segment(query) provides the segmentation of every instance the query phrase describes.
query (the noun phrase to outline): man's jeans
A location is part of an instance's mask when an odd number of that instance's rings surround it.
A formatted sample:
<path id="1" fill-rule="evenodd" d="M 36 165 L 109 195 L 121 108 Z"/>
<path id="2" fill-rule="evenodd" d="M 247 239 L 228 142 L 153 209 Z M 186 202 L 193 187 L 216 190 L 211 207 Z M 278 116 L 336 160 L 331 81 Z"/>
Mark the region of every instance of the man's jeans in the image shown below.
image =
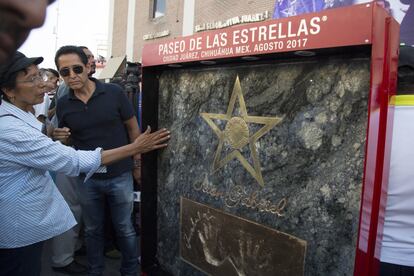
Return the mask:
<path id="1" fill-rule="evenodd" d="M 88 275 L 102 275 L 104 268 L 104 221 L 105 217 L 104 198 L 106 197 L 112 216 L 112 221 L 116 232 L 118 244 L 122 254 L 121 275 L 137 275 L 138 261 L 138 254 L 136 233 L 132 224 L 131 216 L 133 209 L 133 183 L 131 171 L 117 177 L 106 179 L 90 179 L 84 183 L 83 180 L 78 182 L 78 192 L 84 216 L 85 230 L 85 238 L 87 250 L 88 266 Z"/>

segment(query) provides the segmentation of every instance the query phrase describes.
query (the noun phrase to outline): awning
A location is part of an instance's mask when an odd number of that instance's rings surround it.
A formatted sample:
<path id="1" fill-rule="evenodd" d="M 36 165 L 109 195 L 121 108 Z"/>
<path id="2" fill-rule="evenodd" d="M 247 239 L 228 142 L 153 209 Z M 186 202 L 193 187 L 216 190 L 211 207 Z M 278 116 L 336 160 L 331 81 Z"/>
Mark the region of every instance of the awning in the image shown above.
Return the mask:
<path id="1" fill-rule="evenodd" d="M 126 56 L 123 56 L 119 57 L 111 57 L 106 64 L 105 68 L 103 68 L 103 69 L 99 75 L 98 79 L 104 80 L 105 79 L 112 79 L 116 74 L 123 64 L 124 64 L 123 68 L 125 68 L 126 64 Z"/>

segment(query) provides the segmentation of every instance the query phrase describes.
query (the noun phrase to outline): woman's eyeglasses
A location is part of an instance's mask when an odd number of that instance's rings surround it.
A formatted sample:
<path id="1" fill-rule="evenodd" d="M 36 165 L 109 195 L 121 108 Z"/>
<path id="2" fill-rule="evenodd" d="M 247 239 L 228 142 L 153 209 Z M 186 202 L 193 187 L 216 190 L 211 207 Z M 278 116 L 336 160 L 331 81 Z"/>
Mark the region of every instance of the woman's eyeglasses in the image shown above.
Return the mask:
<path id="1" fill-rule="evenodd" d="M 33 76 L 26 80 L 16 81 L 16 83 L 30 83 L 34 85 L 37 85 L 44 82 L 48 81 L 48 77 L 47 74 L 41 73 L 38 74 Z"/>
<path id="2" fill-rule="evenodd" d="M 66 77 L 70 75 L 70 70 L 72 70 L 75 74 L 79 74 L 83 73 L 84 70 L 82 66 L 78 65 L 77 65 L 70 67 L 66 67 L 59 70 L 59 72 L 62 77 Z"/>

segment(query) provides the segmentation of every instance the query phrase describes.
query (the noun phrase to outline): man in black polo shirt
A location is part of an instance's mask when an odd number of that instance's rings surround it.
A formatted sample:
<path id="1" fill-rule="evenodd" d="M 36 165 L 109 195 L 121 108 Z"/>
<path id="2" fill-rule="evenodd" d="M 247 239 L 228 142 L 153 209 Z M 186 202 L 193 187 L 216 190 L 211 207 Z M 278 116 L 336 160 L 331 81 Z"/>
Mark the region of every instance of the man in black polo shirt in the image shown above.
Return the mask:
<path id="1" fill-rule="evenodd" d="M 77 149 L 94 149 L 99 146 L 105 149 L 110 149 L 125 145 L 134 140 L 139 134 L 138 124 L 133 112 L 133 108 L 120 87 L 113 84 L 106 84 L 87 76 L 90 69 L 87 57 L 81 49 L 75 46 L 65 46 L 56 51 L 55 62 L 61 76 L 70 89 L 68 94 L 59 99 L 57 105 L 57 115 L 61 132 L 59 137 L 55 136 L 61 140 L 69 138 L 69 143 Z M 132 177 L 133 159 L 125 159 L 103 168 L 84 184 L 81 178 L 78 184 L 78 194 L 84 216 L 89 275 L 102 275 L 104 268 L 104 199 L 106 198 L 111 211 L 113 223 L 122 255 L 121 275 L 137 275 L 137 239 L 131 219 L 131 215 L 133 207 L 133 182 Z"/>
<path id="2" fill-rule="evenodd" d="M 76 261 L 75 257 L 76 251 L 81 254 L 85 252 L 82 248 L 84 245 L 84 239 L 79 236 L 82 227 L 83 230 L 82 217 L 82 210 L 78 196 L 76 183 L 79 181 L 78 177 L 71 177 L 61 173 L 56 173 L 55 179 L 55 183 L 65 200 L 68 204 L 78 224 L 78 225 L 66 232 L 52 239 L 51 248 L 51 264 L 54 271 L 69 274 L 77 274 L 86 272 L 86 267 Z M 88 74 L 88 77 L 92 77 L 95 72 L 96 64 L 92 53 L 86 46 L 79 46 L 88 58 L 88 63 L 91 69 Z M 69 87 L 63 82 L 59 87 L 52 102 L 54 102 L 53 114 L 56 110 L 56 100 L 69 93 Z M 106 215 L 105 224 L 107 228 L 113 229 L 110 221 L 108 221 L 108 209 L 105 205 Z M 58 127 L 58 121 L 56 116 L 53 116 L 51 122 L 54 127 Z M 115 239 L 115 230 L 112 231 L 114 239 Z M 56 72 L 58 76 L 58 78 L 60 73 Z M 60 129 L 56 129 L 57 133 Z"/>

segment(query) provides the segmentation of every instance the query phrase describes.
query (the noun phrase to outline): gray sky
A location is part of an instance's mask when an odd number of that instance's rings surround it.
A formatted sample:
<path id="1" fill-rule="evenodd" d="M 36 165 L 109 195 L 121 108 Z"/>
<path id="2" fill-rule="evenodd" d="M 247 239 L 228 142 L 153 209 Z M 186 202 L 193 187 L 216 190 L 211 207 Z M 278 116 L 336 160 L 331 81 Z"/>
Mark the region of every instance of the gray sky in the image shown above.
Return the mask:
<path id="1" fill-rule="evenodd" d="M 28 56 L 42 56 L 46 59 L 39 67 L 55 68 L 54 61 L 54 54 L 59 47 L 65 45 L 79 45 L 86 46 L 97 56 L 98 54 L 107 57 L 106 47 L 109 47 L 107 39 L 108 39 L 109 17 L 109 0 L 58 0 L 48 7 L 47 15 L 45 23 L 41 28 L 33 30 L 29 37 L 19 50 Z"/>

